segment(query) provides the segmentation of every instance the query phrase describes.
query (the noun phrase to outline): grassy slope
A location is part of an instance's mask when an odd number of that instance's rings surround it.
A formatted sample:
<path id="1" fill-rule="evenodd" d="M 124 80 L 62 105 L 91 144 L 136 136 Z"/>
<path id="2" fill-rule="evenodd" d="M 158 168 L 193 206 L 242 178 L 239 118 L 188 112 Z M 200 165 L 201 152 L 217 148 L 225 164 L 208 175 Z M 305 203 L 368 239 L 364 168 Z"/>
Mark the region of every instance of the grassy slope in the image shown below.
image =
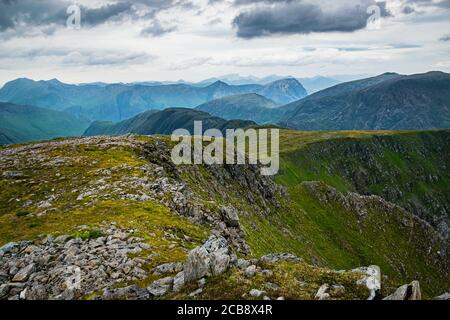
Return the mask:
<path id="1" fill-rule="evenodd" d="M 41 108 L 30 106 L 24 106 L 5 103 L 0 103 L 0 136 L 3 131 L 4 139 L 0 139 L 0 143 L 21 143 L 33 141 L 50 139 L 59 137 L 78 136 L 82 135 L 84 131 L 89 125 L 88 120 L 79 119 L 69 114 L 62 112 Z"/>
<path id="2" fill-rule="evenodd" d="M 435 237 L 427 235 L 416 221 L 416 227 L 406 229 L 403 225 L 404 221 L 413 219 L 412 215 L 397 209 L 386 212 L 385 208 L 369 200 L 366 205 L 368 213 L 362 224 L 359 220 L 357 212 L 350 210 L 339 201 L 332 200 L 325 202 L 320 198 L 329 191 L 328 188 L 309 190 L 301 181 L 324 181 L 342 191 L 352 190 L 341 176 L 329 174 L 326 170 L 315 170 L 314 159 L 307 163 L 297 162 L 299 152 L 308 156 L 308 148 L 320 145 L 321 141 L 328 141 L 338 145 L 349 140 L 371 144 L 375 136 L 392 136 L 400 139 L 402 144 L 414 143 L 422 133 L 394 132 L 298 132 L 282 131 L 281 140 L 282 171 L 277 178 L 278 182 L 287 186 L 291 201 L 286 200 L 281 208 L 273 208 L 270 214 L 265 214 L 242 199 L 243 190 L 237 184 L 226 187 L 229 197 L 226 201 L 215 195 L 209 194 L 217 202 L 233 202 L 235 206 L 246 212 L 241 220 L 247 235 L 247 239 L 256 257 L 269 252 L 293 252 L 305 258 L 308 262 L 339 269 L 347 269 L 362 265 L 379 264 L 386 274 L 399 283 L 406 283 L 418 278 L 423 284 L 425 290 L 429 295 L 448 290 L 448 283 L 441 281 L 449 275 L 441 270 L 449 265 L 443 266 L 438 262 L 437 253 L 441 248 L 436 243 L 429 248 L 422 245 Z M 316 166 L 320 167 L 323 163 L 317 158 Z M 413 172 L 408 178 L 413 181 Z M 449 184 L 444 181 L 444 186 Z"/>
<path id="3" fill-rule="evenodd" d="M 350 137 L 369 144 L 374 135 L 400 136 L 410 142 L 410 136 L 391 132 L 330 132 L 310 133 L 282 131 L 282 171 L 277 180 L 288 187 L 289 197 L 282 199 L 280 208 L 269 205 L 271 212 L 265 214 L 260 199 L 256 197 L 253 202 L 241 195 L 249 193 L 236 182 L 223 184 L 214 179 L 208 167 L 200 166 L 183 171 L 182 177 L 205 203 L 212 199 L 210 210 L 217 211 L 218 205 L 231 203 L 241 211 L 241 222 L 254 256 L 275 252 L 291 252 L 303 257 L 306 262 L 336 269 L 346 269 L 378 263 L 395 284 L 402 284 L 416 279 L 420 280 L 426 293 L 431 296 L 448 290 L 447 276 L 436 261 L 437 246 L 431 245 L 432 255 L 428 254 L 428 235 L 423 233 L 421 228 L 406 228 L 403 224 L 404 220 L 412 221 L 412 216 L 398 209 L 386 210 L 373 200 L 366 200 L 367 213 L 364 219 L 359 219 L 356 211 L 346 206 L 337 198 L 326 199 L 329 189 L 325 184 L 312 189 L 301 181 L 312 180 L 321 180 L 343 191 L 351 190 L 345 179 L 332 175 L 320 175 L 295 161 L 300 153 L 326 140 L 336 143 Z M 111 182 L 124 176 L 139 176 L 143 173 L 139 169 L 145 162 L 136 151 L 125 146 L 110 148 L 80 145 L 75 147 L 61 145 L 49 153 L 52 158 L 69 157 L 68 163 L 58 167 L 48 163 L 20 164 L 25 167 L 17 168 L 17 163 L 6 166 L 2 170 L 22 170 L 26 176 L 26 182 L 0 178 L 0 244 L 19 239 L 32 239 L 41 234 L 51 233 L 58 234 L 73 232 L 75 227 L 81 224 L 96 225 L 103 221 L 114 221 L 125 227 L 137 229 L 160 255 L 151 266 L 163 262 L 184 259 L 188 249 L 202 242 L 209 231 L 175 215 L 163 205 L 153 202 L 140 202 L 112 199 L 104 201 L 85 200 L 77 201 L 78 189 L 103 177 L 98 170 L 108 169 L 113 171 Z M 246 284 L 241 287 L 234 285 L 244 279 L 232 270 L 225 283 L 216 280 L 204 297 L 219 297 L 217 290 L 227 286 L 234 288 L 226 297 L 238 297 L 253 284 Z M 285 292 L 286 297 L 301 298 L 310 298 L 324 280 L 319 273 L 313 273 L 319 278 L 304 292 Z M 36 203 L 53 194 L 55 189 L 60 194 L 47 214 L 41 216 L 29 214 L 41 212 Z M 164 230 L 177 234 L 186 234 L 193 238 L 193 242 L 176 241 L 175 247 L 170 249 L 173 240 L 164 238 Z M 300 272 L 304 276 L 314 271 L 308 267 L 286 265 L 290 275 Z M 28 199 L 34 202 L 32 210 L 24 210 L 23 205 Z M 124 164 L 128 165 L 117 172 L 112 169 Z M 281 270 L 275 277 L 288 272 Z"/>

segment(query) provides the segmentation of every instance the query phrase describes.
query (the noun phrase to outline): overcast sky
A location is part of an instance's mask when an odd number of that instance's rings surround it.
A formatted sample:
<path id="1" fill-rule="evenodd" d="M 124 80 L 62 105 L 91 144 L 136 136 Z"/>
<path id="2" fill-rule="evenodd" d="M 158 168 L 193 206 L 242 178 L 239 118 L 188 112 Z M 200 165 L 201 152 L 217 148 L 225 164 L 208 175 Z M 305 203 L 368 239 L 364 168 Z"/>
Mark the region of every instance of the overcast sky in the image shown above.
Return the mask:
<path id="1" fill-rule="evenodd" d="M 63 0 L 0 0 L 0 84 L 19 77 L 38 79 L 58 78 L 62 81 L 72 83 L 102 81 L 109 82 L 122 82 L 183 79 L 193 81 L 228 74 L 252 75 L 261 77 L 274 74 L 307 77 L 318 75 L 377 74 L 390 71 L 408 74 L 437 70 L 450 72 L 450 0 L 388 0 L 384 2 L 372 0 L 137 0 L 76 0 L 81 10 L 81 26 L 79 30 L 66 28 L 67 8 L 75 2 Z"/>

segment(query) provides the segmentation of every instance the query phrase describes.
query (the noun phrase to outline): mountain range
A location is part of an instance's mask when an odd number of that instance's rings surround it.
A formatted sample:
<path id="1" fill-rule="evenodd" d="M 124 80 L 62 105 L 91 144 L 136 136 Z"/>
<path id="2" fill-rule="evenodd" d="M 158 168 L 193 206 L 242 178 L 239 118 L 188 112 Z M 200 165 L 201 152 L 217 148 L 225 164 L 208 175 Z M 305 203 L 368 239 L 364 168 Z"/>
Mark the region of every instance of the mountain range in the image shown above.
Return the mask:
<path id="1" fill-rule="evenodd" d="M 205 112 L 184 108 L 171 108 L 161 111 L 151 110 L 138 115 L 132 118 L 115 124 L 111 122 L 97 121 L 91 124 L 84 134 L 85 136 L 106 135 L 118 135 L 131 133 L 145 135 L 162 134 L 169 135 L 177 129 L 185 129 L 194 135 L 194 121 L 202 121 L 203 130 L 216 129 L 223 131 L 227 129 L 243 128 L 256 125 L 256 123 L 251 121 L 237 120 L 232 120 L 228 121 L 221 118 L 212 116 Z"/>
<path id="2" fill-rule="evenodd" d="M 280 105 L 295 101 L 306 96 L 307 92 L 297 80 L 293 79 L 280 80 L 266 85 L 249 84 L 245 85 L 232 85 L 219 81 L 204 87 L 193 86 L 185 84 L 157 85 L 96 84 L 72 85 L 63 83 L 55 79 L 48 81 L 36 81 L 22 78 L 7 83 L 0 91 L 0 101 L 24 105 L 31 105 L 70 113 L 77 116 L 86 118 L 92 121 L 98 120 L 121 121 L 132 117 L 142 112 L 153 109 L 163 109 L 173 107 L 185 107 L 192 108 L 209 101 L 228 96 L 247 93 L 260 93 Z"/>
<path id="3" fill-rule="evenodd" d="M 242 95 L 231 96 L 219 99 L 208 102 L 197 107 L 196 110 L 203 111 L 215 116 L 230 120 L 234 119 L 251 120 L 261 124 L 271 122 L 279 116 L 278 106 L 275 102 L 257 94 L 244 94 Z"/>
<path id="4" fill-rule="evenodd" d="M 0 103 L 0 145 L 7 144 L 21 143 L 39 140 L 46 140 L 59 137 L 80 136 L 89 125 L 89 121 L 79 118 L 67 113 L 31 106 L 24 106 L 7 103 Z"/>
<path id="5" fill-rule="evenodd" d="M 446 128 L 450 128 L 450 74 L 439 72 L 429 72 L 429 73 L 406 76 L 393 73 L 388 73 L 375 77 L 341 84 L 324 90 L 293 103 L 283 106 L 280 110 L 282 114 L 279 123 L 285 126 L 302 130 L 376 130 L 383 129 L 398 130 L 405 129 L 409 130 Z"/>

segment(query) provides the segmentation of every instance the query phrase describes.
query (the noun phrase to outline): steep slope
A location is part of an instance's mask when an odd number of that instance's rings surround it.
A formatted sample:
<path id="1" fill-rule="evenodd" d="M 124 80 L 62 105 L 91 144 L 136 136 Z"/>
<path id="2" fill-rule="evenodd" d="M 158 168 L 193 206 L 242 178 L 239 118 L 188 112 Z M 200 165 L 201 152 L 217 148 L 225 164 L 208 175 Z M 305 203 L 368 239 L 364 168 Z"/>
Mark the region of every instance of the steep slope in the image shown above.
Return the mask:
<path id="1" fill-rule="evenodd" d="M 45 140 L 59 137 L 80 136 L 86 129 L 89 125 L 88 121 L 83 119 L 77 118 L 67 113 L 61 112 L 30 106 L 24 106 L 7 103 L 0 103 L 0 144 L 20 143 L 41 140 Z"/>
<path id="2" fill-rule="evenodd" d="M 395 203 L 428 222 L 447 240 L 450 235 L 450 195 L 449 191 L 450 181 L 450 167 L 446 164 L 450 163 L 450 131 L 406 133 L 396 135 L 376 136 L 364 139 L 330 139 L 325 141 L 313 143 L 302 148 L 294 148 L 284 154 L 283 173 L 279 178 L 284 184 L 293 185 L 306 181 L 316 180 L 323 181 L 339 190 L 356 192 L 363 195 L 377 195 L 388 201 Z"/>
<path id="3" fill-rule="evenodd" d="M 285 113 L 280 122 L 283 125 L 298 129 L 311 130 L 371 130 L 392 129 L 396 130 L 409 129 L 425 129 L 446 128 L 450 127 L 450 75 L 445 73 L 437 72 L 407 76 L 402 76 L 395 74 L 386 74 L 376 77 L 343 84 L 319 92 L 299 101 L 283 107 Z"/>
<path id="4" fill-rule="evenodd" d="M 253 122 L 241 120 L 227 121 L 221 118 L 214 117 L 207 113 L 191 109 L 179 108 L 171 108 L 156 112 L 152 110 L 145 112 L 130 119 L 115 124 L 110 122 L 94 122 L 84 133 L 85 136 L 101 135 L 117 135 L 131 133 L 147 135 L 158 134 L 170 134 L 177 129 L 186 129 L 193 134 L 194 131 L 194 121 L 202 121 L 204 131 L 211 128 L 222 130 L 234 128 L 243 128 L 257 124 Z"/>
<path id="5" fill-rule="evenodd" d="M 295 83 L 291 80 L 282 80 L 266 86 L 258 85 L 229 85 L 221 81 L 216 82 L 204 87 L 185 84 L 152 85 L 134 84 L 113 84 L 109 85 L 101 84 L 69 85 L 56 80 L 44 81 L 35 81 L 28 79 L 18 79 L 5 84 L 0 91 L 0 101 L 26 105 L 32 105 L 60 111 L 64 110 L 74 115 L 92 120 L 115 121 L 125 120 L 150 109 L 161 109 L 173 107 L 183 107 L 192 108 L 209 101 L 233 95 L 262 92 L 262 95 L 266 94 L 274 99 L 280 104 L 291 102 L 303 97 L 303 88 L 300 83 Z"/>
<path id="6" fill-rule="evenodd" d="M 75 298 L 129 298 L 144 297 L 189 298 L 190 293 L 198 289 L 196 280 L 169 294 L 171 285 L 180 284 L 180 269 L 187 276 L 194 266 L 195 252 L 207 253 L 214 248 L 220 248 L 212 260 L 229 261 L 229 269 L 221 269 L 214 275 L 206 276 L 206 282 L 198 294 L 197 298 L 258 298 L 249 295 L 251 289 L 265 290 L 270 298 L 314 299 L 317 291 L 324 284 L 341 288 L 337 299 L 365 299 L 368 293 L 355 284 L 362 274 L 338 271 L 375 264 L 381 267 L 383 276 L 382 297 L 390 294 L 399 285 L 419 279 L 425 297 L 432 297 L 449 290 L 449 257 L 442 253 L 449 248 L 433 227 L 407 210 L 378 196 L 360 194 L 331 187 L 333 180 L 326 175 L 330 159 L 317 152 L 327 153 L 327 143 L 342 149 L 342 155 L 328 155 L 357 162 L 368 155 L 359 148 L 346 146 L 348 142 L 373 145 L 369 153 L 379 157 L 385 148 L 396 145 L 395 154 L 404 161 L 410 161 L 411 154 L 400 150 L 417 147 L 417 153 L 422 152 L 421 133 L 371 132 L 343 132 L 309 133 L 282 131 L 281 147 L 282 173 L 274 180 L 260 176 L 257 166 L 208 166 L 204 165 L 176 166 L 170 161 L 171 141 L 164 137 L 98 137 L 55 141 L 0 150 L 0 246 L 10 241 L 35 240 L 34 246 L 21 242 L 14 259 L 20 259 L 20 252 L 36 252 L 37 258 L 47 257 L 54 261 L 56 281 L 58 263 L 81 260 L 85 250 L 101 250 L 102 254 L 89 259 L 89 268 L 82 267 L 86 275 L 81 292 L 76 292 Z M 296 175 L 308 165 L 294 162 L 298 154 L 304 154 L 318 162 L 303 180 Z M 111 257 L 120 254 L 113 249 L 116 244 L 130 251 L 126 264 L 112 264 Z M 448 137 L 449 132 L 430 132 L 434 146 L 449 151 L 440 135 Z M 42 283 L 49 296 L 61 289 L 53 283 Z M 44 250 L 50 247 L 68 257 L 60 261 Z M 35 298 L 35 283 L 29 282 L 28 294 Z M 373 170 L 383 162 L 368 161 L 367 166 Z M 253 264 L 256 270 L 251 277 L 247 267 Z M 165 284 L 167 288 L 161 293 L 155 289 Z M 201 244 L 204 250 L 190 251 Z M 42 176 L 47 178 L 41 183 L 34 183 Z M 247 259 L 238 261 L 234 253 Z M 325 173 L 317 168 L 323 162 Z M 289 251 L 291 255 L 272 255 Z M 204 243 L 211 233 L 215 235 Z M 56 237 L 38 236 L 51 234 Z M 433 173 L 434 167 L 426 167 Z"/>
<path id="7" fill-rule="evenodd" d="M 278 105 L 276 103 L 264 97 L 257 94 L 245 94 L 241 95 L 237 95 L 211 101 L 196 107 L 196 110 L 203 111 L 215 116 L 230 120 L 235 119 L 250 120 L 259 123 L 264 123 L 275 122 L 278 117 L 279 112 L 275 109 Z"/>

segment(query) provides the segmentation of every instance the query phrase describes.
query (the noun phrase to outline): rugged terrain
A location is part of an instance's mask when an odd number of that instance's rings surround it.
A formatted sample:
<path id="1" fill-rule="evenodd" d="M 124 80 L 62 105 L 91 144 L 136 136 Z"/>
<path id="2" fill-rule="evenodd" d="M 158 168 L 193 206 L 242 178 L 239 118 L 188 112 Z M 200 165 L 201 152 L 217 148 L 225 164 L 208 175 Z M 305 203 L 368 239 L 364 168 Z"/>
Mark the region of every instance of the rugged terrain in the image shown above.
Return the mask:
<path id="1" fill-rule="evenodd" d="M 256 125 L 254 121 L 238 120 L 226 120 L 209 114 L 205 112 L 191 109 L 181 108 L 170 108 L 162 111 L 157 111 L 151 110 L 138 115 L 130 119 L 116 123 L 100 121 L 97 121 L 91 124 L 84 134 L 85 136 L 106 135 L 116 135 L 133 133 L 134 134 L 148 135 L 155 134 L 164 134 L 169 135 L 178 129 L 183 129 L 187 130 L 194 135 L 194 121 L 202 121 L 203 130 L 216 129 L 223 131 L 227 129 L 243 128 Z"/>
<path id="2" fill-rule="evenodd" d="M 280 80 L 266 85 L 251 84 L 239 85 L 230 85 L 221 81 L 203 86 L 198 86 L 186 84 L 151 85 L 143 84 L 87 84 L 75 85 L 63 83 L 55 79 L 47 81 L 36 81 L 23 78 L 8 82 L 0 90 L 0 102 L 8 102 L 21 105 L 30 105 L 65 112 L 94 121 L 123 121 L 148 110 L 181 107 L 193 108 L 206 102 L 233 95 L 252 93 L 259 93 L 264 96 L 275 101 L 280 105 L 295 101 L 304 97 L 307 93 L 300 83 L 293 79 Z"/>
<path id="3" fill-rule="evenodd" d="M 341 132 L 309 133 L 282 131 L 281 142 L 282 172 L 274 179 L 260 176 L 257 166 L 174 166 L 170 160 L 171 142 L 165 137 L 120 136 L 71 139 L 0 148 L 0 297 L 11 299 L 180 299 L 236 298 L 253 299 L 365 299 L 371 296 L 407 299 L 435 297 L 449 291 L 449 270 L 448 243 L 438 221 L 445 221 L 445 214 L 433 208 L 448 208 L 448 169 L 441 161 L 448 159 L 449 131 L 418 133 L 384 132 Z M 398 194 L 389 198 L 375 187 L 375 176 L 391 190 L 402 190 L 422 176 L 420 169 L 434 177 L 424 182 L 437 205 L 429 208 L 426 196 L 418 198 L 428 211 L 413 211 L 408 197 Z M 367 288 L 374 265 L 382 289 L 376 292 Z M 399 170 L 396 181 L 384 181 L 379 166 L 385 166 L 390 175 Z M 415 174 L 402 171 L 404 163 L 414 164 Z M 350 162 L 349 172 L 342 171 L 339 161 Z M 317 166 L 311 166 L 310 159 L 316 159 Z M 354 172 L 368 172 L 360 176 Z"/>
<path id="4" fill-rule="evenodd" d="M 439 72 L 429 72 L 429 73 L 406 76 L 392 73 L 383 74 L 377 77 L 340 84 L 331 88 L 323 90 L 297 102 L 282 107 L 284 114 L 279 121 L 281 125 L 301 130 L 412 130 L 448 128 L 450 124 L 450 74 Z"/>

